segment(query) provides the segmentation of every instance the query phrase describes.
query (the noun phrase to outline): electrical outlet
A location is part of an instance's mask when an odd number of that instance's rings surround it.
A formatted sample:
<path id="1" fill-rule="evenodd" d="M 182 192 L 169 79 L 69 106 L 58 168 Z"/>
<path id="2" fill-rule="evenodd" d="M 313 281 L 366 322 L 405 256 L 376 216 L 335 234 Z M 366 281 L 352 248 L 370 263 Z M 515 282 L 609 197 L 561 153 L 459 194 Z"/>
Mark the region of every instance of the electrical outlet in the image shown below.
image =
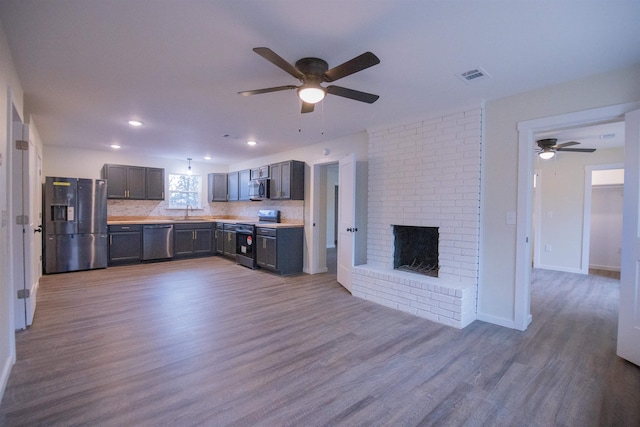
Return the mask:
<path id="1" fill-rule="evenodd" d="M 545 247 L 545 252 L 552 252 L 552 246 L 550 244 L 546 244 Z"/>

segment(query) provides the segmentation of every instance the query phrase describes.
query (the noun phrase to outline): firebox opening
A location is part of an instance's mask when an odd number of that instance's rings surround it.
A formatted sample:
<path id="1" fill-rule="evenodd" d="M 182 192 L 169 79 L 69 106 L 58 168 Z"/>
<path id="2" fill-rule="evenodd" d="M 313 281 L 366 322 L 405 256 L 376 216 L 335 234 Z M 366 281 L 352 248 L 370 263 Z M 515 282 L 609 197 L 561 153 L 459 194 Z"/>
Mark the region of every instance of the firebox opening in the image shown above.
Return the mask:
<path id="1" fill-rule="evenodd" d="M 438 277 L 439 266 L 438 259 L 439 231 L 438 227 L 422 227 L 393 225 L 394 243 L 394 269 L 409 271 L 434 277 Z"/>

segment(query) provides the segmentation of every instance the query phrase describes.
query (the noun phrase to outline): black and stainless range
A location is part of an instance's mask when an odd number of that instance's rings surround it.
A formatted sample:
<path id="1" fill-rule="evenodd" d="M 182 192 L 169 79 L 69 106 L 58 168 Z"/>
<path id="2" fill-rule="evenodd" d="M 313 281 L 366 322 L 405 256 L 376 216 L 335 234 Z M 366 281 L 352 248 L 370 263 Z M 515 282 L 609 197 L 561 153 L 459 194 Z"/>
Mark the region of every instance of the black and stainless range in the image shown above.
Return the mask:
<path id="1" fill-rule="evenodd" d="M 254 224 L 246 223 L 242 224 L 236 224 L 236 237 L 237 241 L 236 250 L 236 260 L 238 264 L 254 269 L 256 268 L 255 237 L 256 237 L 255 233 L 256 229 Z"/>
<path id="2" fill-rule="evenodd" d="M 256 257 L 256 250 L 255 246 L 256 238 L 256 223 L 236 223 L 236 237 L 237 241 L 236 250 L 236 260 L 238 264 L 254 269 L 257 268 Z M 258 210 L 258 224 L 273 223 L 279 223 L 281 218 L 279 210 Z"/>

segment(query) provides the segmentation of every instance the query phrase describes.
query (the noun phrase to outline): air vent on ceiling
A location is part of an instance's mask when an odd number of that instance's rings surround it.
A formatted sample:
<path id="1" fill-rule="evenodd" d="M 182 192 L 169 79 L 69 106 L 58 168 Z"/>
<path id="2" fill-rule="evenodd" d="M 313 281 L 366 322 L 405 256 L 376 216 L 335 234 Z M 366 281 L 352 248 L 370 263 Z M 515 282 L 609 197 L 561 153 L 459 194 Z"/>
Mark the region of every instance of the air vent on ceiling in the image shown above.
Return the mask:
<path id="1" fill-rule="evenodd" d="M 489 78 L 490 76 L 485 70 L 478 66 L 477 68 L 461 73 L 457 75 L 460 79 L 466 83 L 475 82 Z"/>

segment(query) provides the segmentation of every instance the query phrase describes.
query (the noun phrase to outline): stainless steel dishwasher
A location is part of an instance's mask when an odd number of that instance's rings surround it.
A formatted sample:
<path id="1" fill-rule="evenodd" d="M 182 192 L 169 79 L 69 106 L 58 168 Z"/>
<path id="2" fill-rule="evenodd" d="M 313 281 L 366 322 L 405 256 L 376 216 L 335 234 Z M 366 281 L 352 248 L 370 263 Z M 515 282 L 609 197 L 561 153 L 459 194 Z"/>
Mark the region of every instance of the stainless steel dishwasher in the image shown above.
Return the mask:
<path id="1" fill-rule="evenodd" d="M 174 249 L 173 236 L 173 224 L 155 224 L 153 225 L 143 225 L 143 255 L 142 260 L 155 260 L 172 258 Z"/>

